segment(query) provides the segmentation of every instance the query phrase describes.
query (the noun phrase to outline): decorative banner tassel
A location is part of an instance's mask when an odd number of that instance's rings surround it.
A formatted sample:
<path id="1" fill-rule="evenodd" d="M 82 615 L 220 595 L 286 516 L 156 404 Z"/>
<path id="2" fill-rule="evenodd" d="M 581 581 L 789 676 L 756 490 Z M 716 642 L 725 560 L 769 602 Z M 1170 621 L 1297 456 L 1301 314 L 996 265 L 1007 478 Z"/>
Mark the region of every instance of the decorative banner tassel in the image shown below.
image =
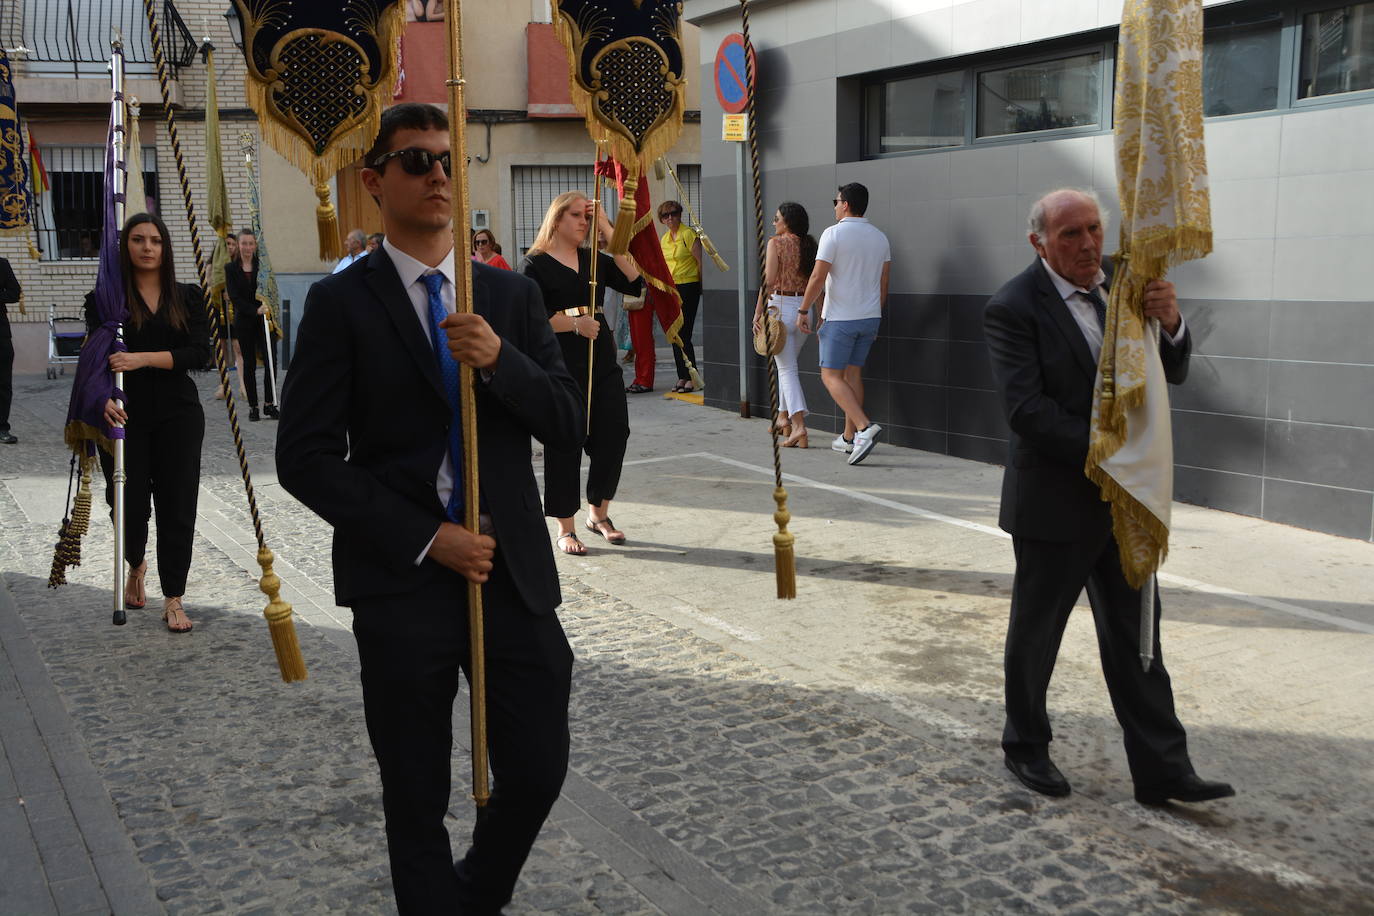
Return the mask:
<path id="1" fill-rule="evenodd" d="M 48 583 L 48 588 L 56 588 L 66 583 L 66 569 L 69 565 L 67 561 L 70 551 L 70 536 L 69 532 L 70 518 L 68 517 L 63 519 L 59 532 L 59 537 L 55 546 L 53 562 Z"/>
<path id="2" fill-rule="evenodd" d="M 796 597 L 796 572 L 794 548 L 795 538 L 786 528 L 791 517 L 787 507 L 787 491 L 781 486 L 776 486 L 773 495 L 778 508 L 773 517 L 780 530 L 773 537 L 777 586 L 777 595 L 779 599 L 792 599 Z"/>
<path id="3" fill-rule="evenodd" d="M 636 192 L 638 188 L 639 166 L 637 161 L 630 166 L 630 172 L 625 181 L 618 208 L 613 234 L 607 246 L 608 253 L 614 256 L 627 254 L 631 240 L 634 235 L 634 225 L 636 221 Z"/>
<path id="4" fill-rule="evenodd" d="M 336 210 L 331 201 L 329 185 L 322 181 L 316 184 L 315 191 L 320 202 L 316 210 L 320 260 L 339 260 L 343 253 L 339 237 L 339 230 Z"/>
<path id="5" fill-rule="evenodd" d="M 273 570 L 274 553 L 268 548 L 262 545 L 257 552 L 257 560 L 264 573 L 259 584 L 261 590 L 270 600 L 263 613 L 267 620 L 282 679 L 288 683 L 307 679 L 307 673 L 294 625 L 292 606 L 280 597 L 281 580 Z"/>

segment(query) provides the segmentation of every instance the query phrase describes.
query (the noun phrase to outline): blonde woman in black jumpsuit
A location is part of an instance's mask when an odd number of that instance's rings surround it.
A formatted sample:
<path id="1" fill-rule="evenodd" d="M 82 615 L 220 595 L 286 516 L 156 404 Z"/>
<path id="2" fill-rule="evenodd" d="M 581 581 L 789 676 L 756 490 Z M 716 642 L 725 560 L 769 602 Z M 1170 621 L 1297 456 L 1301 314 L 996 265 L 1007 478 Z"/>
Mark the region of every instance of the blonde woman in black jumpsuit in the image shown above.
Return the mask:
<path id="1" fill-rule="evenodd" d="M 596 317 L 567 313 L 589 305 L 591 252 L 586 246 L 592 203 L 582 192 L 572 191 L 555 198 L 523 263 L 522 271 L 538 283 L 568 370 L 581 389 L 585 404 L 590 340 L 595 350 L 590 415 L 590 430 L 583 447 L 590 460 L 586 489 L 587 511 L 585 527 L 613 544 L 625 543 L 625 535 L 615 527 L 607 512 L 618 487 L 629 430 L 624 384 L 611 330 L 600 310 L 607 287 L 631 296 L 638 295 L 644 283 L 630 258 L 600 254 L 597 262 Z M 567 554 L 586 555 L 586 547 L 578 537 L 574 518 L 579 504 L 580 453 L 576 450 L 563 451 L 545 446 L 545 514 L 559 521 L 558 548 Z M 598 228 L 604 241 L 609 240 L 613 229 L 603 209 L 598 214 Z"/>
<path id="2" fill-rule="evenodd" d="M 140 212 L 127 221 L 121 237 L 120 259 L 130 317 L 123 330 L 128 352 L 111 354 L 110 368 L 124 373 L 125 410 L 108 400 L 105 413 L 107 422 L 125 424 L 126 505 L 125 544 L 129 570 L 124 599 L 129 608 L 142 608 L 146 601 L 144 582 L 149 521 L 155 504 L 158 530 L 157 556 L 166 627 L 173 632 L 190 632 L 192 625 L 182 606 L 192 552 L 205 420 L 197 390 L 186 370 L 203 368 L 210 356 L 209 325 L 200 288 L 175 282 L 170 240 L 164 223 L 155 215 Z M 107 501 L 113 507 L 113 459 L 103 450 L 99 452 L 107 483 Z M 86 296 L 87 325 L 93 329 L 100 324 L 92 293 Z"/>

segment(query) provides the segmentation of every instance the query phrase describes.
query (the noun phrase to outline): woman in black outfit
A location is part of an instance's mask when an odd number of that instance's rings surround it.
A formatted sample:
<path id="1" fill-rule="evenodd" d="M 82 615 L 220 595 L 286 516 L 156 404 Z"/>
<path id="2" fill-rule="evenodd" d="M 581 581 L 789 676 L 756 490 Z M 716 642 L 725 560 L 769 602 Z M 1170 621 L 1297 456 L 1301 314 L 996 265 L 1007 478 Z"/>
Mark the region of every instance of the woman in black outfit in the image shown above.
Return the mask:
<path id="1" fill-rule="evenodd" d="M 186 370 L 203 368 L 209 357 L 209 325 L 200 288 L 175 282 L 170 238 L 160 217 L 142 212 L 127 220 L 121 238 L 120 259 L 129 315 L 123 334 L 129 352 L 115 352 L 108 358 L 111 369 L 124 372 L 125 410 L 108 400 L 104 416 L 109 423 L 125 423 L 125 545 L 129 571 L 124 600 L 129 608 L 142 608 L 146 602 L 144 584 L 149 519 L 155 504 L 158 530 L 158 570 L 164 601 L 163 619 L 171 632 L 189 632 L 192 627 L 182 604 L 191 558 L 205 421 L 196 387 Z M 102 449 L 99 456 L 107 480 L 107 502 L 113 507 L 113 458 Z M 100 326 L 92 291 L 86 298 L 86 319 L 90 330 Z"/>
<path id="2" fill-rule="evenodd" d="M 225 266 L 226 293 L 233 304 L 234 316 L 234 335 L 239 343 L 242 355 L 242 376 L 247 392 L 250 421 L 259 421 L 257 380 L 256 375 L 257 355 L 261 353 L 264 366 L 264 412 L 269 418 L 277 419 L 280 413 L 275 405 L 272 381 L 266 371 L 270 342 L 267 337 L 263 319 L 267 309 L 256 298 L 259 266 L 255 234 L 251 230 L 241 229 L 238 234 L 238 257 Z"/>
<path id="3" fill-rule="evenodd" d="M 588 507 L 586 528 L 614 544 L 624 543 L 625 535 L 615 527 L 608 514 L 609 504 L 616 493 L 629 433 L 628 415 L 622 377 L 610 328 L 600 310 L 607 287 L 628 295 L 638 295 L 644 283 L 629 257 L 600 254 L 597 261 L 596 317 L 584 314 L 589 304 L 591 252 L 582 245 L 587 240 L 592 204 L 585 194 L 575 191 L 562 194 L 551 204 L 521 269 L 539 285 L 570 374 L 577 380 L 585 398 L 588 379 L 589 339 L 594 348 L 590 430 L 583 447 L 590 461 L 586 492 Z M 586 555 L 586 548 L 576 534 L 574 518 L 579 502 L 580 453 L 576 450 L 562 451 L 545 447 L 545 514 L 559 520 L 558 548 L 567 554 Z M 613 229 L 604 211 L 598 211 L 598 227 L 604 240 L 609 240 Z"/>

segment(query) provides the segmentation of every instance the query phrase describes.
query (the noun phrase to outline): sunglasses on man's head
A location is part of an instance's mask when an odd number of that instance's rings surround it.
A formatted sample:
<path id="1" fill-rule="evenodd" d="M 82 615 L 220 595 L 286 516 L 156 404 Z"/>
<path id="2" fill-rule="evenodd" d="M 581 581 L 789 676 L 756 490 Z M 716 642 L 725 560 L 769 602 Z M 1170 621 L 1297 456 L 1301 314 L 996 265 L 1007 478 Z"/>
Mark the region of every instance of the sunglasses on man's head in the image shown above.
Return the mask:
<path id="1" fill-rule="evenodd" d="M 436 160 L 440 163 L 446 176 L 452 177 L 450 151 L 435 153 L 425 149 L 412 147 L 393 151 L 380 156 L 372 163 L 371 168 L 379 170 L 392 159 L 399 159 L 401 167 L 407 174 L 421 176 L 429 174 Z"/>

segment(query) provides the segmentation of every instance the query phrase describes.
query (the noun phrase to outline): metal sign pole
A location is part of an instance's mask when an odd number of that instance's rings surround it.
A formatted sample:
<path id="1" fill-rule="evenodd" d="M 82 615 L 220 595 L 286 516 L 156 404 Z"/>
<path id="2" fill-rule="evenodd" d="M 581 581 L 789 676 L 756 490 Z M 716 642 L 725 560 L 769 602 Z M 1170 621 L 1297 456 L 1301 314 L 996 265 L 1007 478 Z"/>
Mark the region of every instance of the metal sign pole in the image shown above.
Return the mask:
<path id="1" fill-rule="evenodd" d="M 738 343 L 739 375 L 739 401 L 741 418 L 751 417 L 747 383 L 748 370 L 747 366 L 748 342 L 752 335 L 747 302 L 748 266 L 749 262 L 746 202 L 749 198 L 746 192 L 746 143 L 736 141 L 736 195 L 738 219 L 737 224 L 738 253 L 736 262 L 739 266 L 737 278 L 739 334 Z"/>

